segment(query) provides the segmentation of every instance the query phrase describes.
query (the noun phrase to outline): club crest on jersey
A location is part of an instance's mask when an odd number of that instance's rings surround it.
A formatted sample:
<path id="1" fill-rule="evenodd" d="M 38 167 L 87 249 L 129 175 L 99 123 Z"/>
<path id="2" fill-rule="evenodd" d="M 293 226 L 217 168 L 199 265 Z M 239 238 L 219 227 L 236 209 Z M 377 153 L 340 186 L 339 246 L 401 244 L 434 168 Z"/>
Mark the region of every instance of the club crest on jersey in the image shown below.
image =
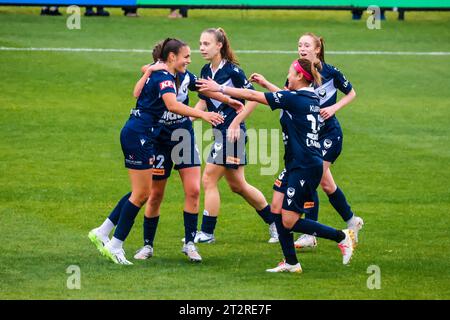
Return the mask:
<path id="1" fill-rule="evenodd" d="M 318 94 L 320 98 L 324 98 L 326 95 L 326 90 L 323 88 L 319 90 L 318 93 Z"/>
<path id="2" fill-rule="evenodd" d="M 324 142 L 324 146 L 327 150 L 328 149 L 332 146 L 332 141 L 329 139 L 325 139 Z"/>
<path id="3" fill-rule="evenodd" d="M 287 190 L 287 195 L 290 199 L 291 198 L 295 195 L 295 189 L 291 187 L 290 186 Z"/>
<path id="4" fill-rule="evenodd" d="M 223 146 L 222 143 L 217 143 L 217 141 L 214 145 L 214 149 L 215 151 L 219 151 L 221 150 Z"/>
<path id="5" fill-rule="evenodd" d="M 160 86 L 160 90 L 164 90 L 166 88 L 175 88 L 173 81 L 167 80 L 165 81 L 164 81 L 159 84 Z"/>

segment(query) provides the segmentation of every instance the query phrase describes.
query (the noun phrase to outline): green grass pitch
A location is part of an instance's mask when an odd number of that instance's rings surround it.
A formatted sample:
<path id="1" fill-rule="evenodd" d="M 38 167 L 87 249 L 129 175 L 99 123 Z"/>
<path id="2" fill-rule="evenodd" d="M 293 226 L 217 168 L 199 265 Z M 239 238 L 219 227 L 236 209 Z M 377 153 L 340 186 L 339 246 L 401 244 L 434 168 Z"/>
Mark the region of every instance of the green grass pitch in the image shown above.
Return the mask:
<path id="1" fill-rule="evenodd" d="M 342 69 L 357 90 L 357 100 L 338 114 L 345 136 L 343 153 L 333 168 L 335 179 L 346 194 L 355 212 L 366 220 L 359 246 L 349 267 L 342 266 L 340 253 L 334 243 L 322 239 L 314 252 L 297 254 L 303 266 L 303 274 L 267 274 L 265 269 L 276 265 L 282 257 L 279 245 L 267 244 L 268 232 L 251 207 L 221 183 L 222 205 L 214 245 L 199 245 L 204 262 L 192 265 L 181 252 L 182 222 L 182 189 L 176 172 L 169 182 L 152 259 L 127 267 L 117 266 L 102 258 L 87 238 L 88 230 L 100 224 L 129 186 L 119 142 L 119 133 L 134 102 L 132 89 L 139 75 L 139 67 L 151 59 L 148 53 L 0 51 L 0 259 L 0 298 L 5 299 L 450 299 L 450 293 L 450 169 L 450 56 L 382 55 L 326 55 L 326 60 Z M 120 9 L 112 9 L 110 18 L 81 18 L 81 30 L 67 30 L 65 17 L 40 17 L 38 8 L 0 7 L 0 46 L 5 47 L 150 49 L 156 41 L 166 36 L 179 37 L 198 49 L 199 34 L 204 28 L 221 26 L 228 32 L 235 50 L 296 50 L 297 36 L 309 30 L 325 37 L 327 51 L 359 50 L 424 52 L 429 51 L 450 52 L 450 13 L 406 13 L 406 21 L 397 21 L 394 13 L 388 12 L 380 30 L 367 30 L 365 18 L 353 22 L 349 12 L 191 10 L 189 19 L 167 20 L 168 10 L 139 10 L 142 16 L 136 19 L 122 17 Z M 288 66 L 296 54 L 238 54 L 245 73 L 259 72 L 280 85 L 284 82 Z M 274 176 L 260 176 L 260 164 L 246 167 L 248 181 L 263 191 L 270 201 Z M 279 128 L 277 115 L 261 106 L 247 122 L 250 128 Z M 344 225 L 321 191 L 320 221 L 342 229 Z M 142 243 L 142 216 L 141 212 L 124 247 L 129 258 Z M 72 265 L 80 266 L 81 290 L 68 290 L 66 269 Z M 367 288 L 368 269 L 373 264 L 381 269 L 381 289 L 372 291 Z M 194 53 L 190 70 L 198 74 L 204 62 L 198 53 Z M 191 94 L 193 104 L 197 95 Z"/>

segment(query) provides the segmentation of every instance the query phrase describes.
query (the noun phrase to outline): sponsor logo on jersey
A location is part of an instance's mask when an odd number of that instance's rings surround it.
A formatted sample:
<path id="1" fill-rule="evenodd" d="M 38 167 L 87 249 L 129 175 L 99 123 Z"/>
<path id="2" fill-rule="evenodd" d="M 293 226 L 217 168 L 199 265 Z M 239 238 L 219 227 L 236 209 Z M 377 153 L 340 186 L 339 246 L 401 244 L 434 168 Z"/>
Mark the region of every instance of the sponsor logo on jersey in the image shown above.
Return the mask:
<path id="1" fill-rule="evenodd" d="M 290 199 L 291 198 L 295 195 L 295 189 L 291 187 L 290 186 L 287 190 L 287 195 Z"/>
<path id="2" fill-rule="evenodd" d="M 304 205 L 304 209 L 309 209 L 314 207 L 315 205 L 315 203 L 313 202 L 305 202 Z"/>
<path id="3" fill-rule="evenodd" d="M 154 168 L 152 172 L 153 172 L 153 175 L 159 176 L 163 176 L 165 173 L 165 169 L 158 168 L 160 169 Z"/>
<path id="4" fill-rule="evenodd" d="M 278 179 L 276 179 L 274 183 L 274 185 L 280 188 L 282 184 L 282 183 L 283 182 Z"/>
<path id="5" fill-rule="evenodd" d="M 166 81 L 162 81 L 159 85 L 160 85 L 160 90 L 164 90 L 166 88 L 175 88 L 175 86 L 173 82 L 174 81 L 167 80 Z"/>
<path id="6" fill-rule="evenodd" d="M 226 161 L 227 164 L 234 164 L 239 165 L 240 163 L 240 159 L 235 157 L 227 156 Z"/>
<path id="7" fill-rule="evenodd" d="M 320 111 L 320 107 L 319 106 L 311 105 L 310 106 L 310 112 L 317 113 L 321 112 Z"/>

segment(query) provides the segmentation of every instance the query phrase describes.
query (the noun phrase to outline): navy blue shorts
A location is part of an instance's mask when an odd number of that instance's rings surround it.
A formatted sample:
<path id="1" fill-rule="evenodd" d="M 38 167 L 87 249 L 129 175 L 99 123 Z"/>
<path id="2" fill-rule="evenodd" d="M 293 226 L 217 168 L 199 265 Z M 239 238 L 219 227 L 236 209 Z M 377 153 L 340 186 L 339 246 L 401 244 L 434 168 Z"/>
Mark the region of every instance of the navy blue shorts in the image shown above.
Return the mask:
<path id="1" fill-rule="evenodd" d="M 306 213 L 316 207 L 319 204 L 314 202 L 314 196 L 322 178 L 323 167 L 322 165 L 306 169 L 302 169 L 298 168 L 287 172 L 285 176 L 287 180 L 285 195 L 283 200 L 282 209 L 292 211 L 299 213 Z"/>
<path id="2" fill-rule="evenodd" d="M 143 170 L 149 169 L 153 168 L 154 153 L 153 142 L 151 137 L 143 133 L 139 133 L 127 127 L 123 127 L 120 134 L 120 139 L 122 150 L 124 155 L 125 167 L 130 169 Z"/>
<path id="3" fill-rule="evenodd" d="M 284 168 L 281 172 L 278 177 L 275 181 L 273 186 L 273 190 L 284 194 L 286 192 L 287 180 L 288 180 L 287 178 L 288 174 L 286 168 Z"/>
<path id="4" fill-rule="evenodd" d="M 333 130 L 334 131 L 320 137 L 319 141 L 321 146 L 321 153 L 324 161 L 334 163 L 337 159 L 342 151 L 343 143 L 343 136 L 341 130 L 337 131 Z"/>
<path id="5" fill-rule="evenodd" d="M 208 163 L 224 166 L 228 169 L 237 169 L 241 166 L 247 164 L 246 150 L 247 136 L 246 134 L 241 134 L 239 140 L 232 143 L 227 140 L 226 135 L 226 130 L 220 130 L 214 129 L 214 143 L 212 146 L 210 154 L 207 160 Z"/>
<path id="6" fill-rule="evenodd" d="M 196 167 L 201 165 L 198 147 L 195 142 L 195 137 L 192 125 L 188 127 L 176 129 L 175 131 L 158 136 L 155 140 L 155 159 L 153 173 L 153 180 L 164 180 L 170 177 L 172 169 L 179 170 L 192 167 Z M 176 141 L 171 141 L 173 137 Z"/>

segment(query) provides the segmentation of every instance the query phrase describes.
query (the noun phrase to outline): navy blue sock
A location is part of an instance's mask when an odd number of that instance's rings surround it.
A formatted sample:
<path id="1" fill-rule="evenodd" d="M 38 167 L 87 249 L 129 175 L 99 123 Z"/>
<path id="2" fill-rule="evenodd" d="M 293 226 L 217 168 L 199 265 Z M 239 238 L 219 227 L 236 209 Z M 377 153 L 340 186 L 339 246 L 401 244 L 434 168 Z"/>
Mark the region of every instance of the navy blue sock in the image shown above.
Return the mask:
<path id="1" fill-rule="evenodd" d="M 159 220 L 159 216 L 150 218 L 144 216 L 143 231 L 144 241 L 144 245 L 149 245 L 153 247 L 153 244 Z"/>
<path id="2" fill-rule="evenodd" d="M 185 237 L 185 243 L 193 242 L 194 240 L 197 229 L 198 218 L 198 214 L 196 213 L 191 213 L 184 211 L 183 213 L 184 217 Z"/>
<path id="3" fill-rule="evenodd" d="M 120 213 L 124 204 L 129 198 L 131 196 L 131 192 L 129 192 L 129 193 L 122 197 L 120 201 L 119 201 L 114 209 L 113 209 L 108 218 L 114 225 L 117 225 L 120 217 Z"/>
<path id="4" fill-rule="evenodd" d="M 315 221 L 318 221 L 319 205 L 319 199 L 317 191 L 316 190 L 313 196 L 314 207 L 306 211 L 305 216 L 305 218 Z"/>
<path id="5" fill-rule="evenodd" d="M 312 220 L 306 219 L 299 219 L 296 223 L 292 229 L 292 231 L 299 232 L 335 241 L 339 243 L 345 238 L 345 234 L 341 230 L 337 230 L 331 227 L 324 225 Z"/>
<path id="6" fill-rule="evenodd" d="M 273 214 L 279 237 L 279 241 L 282 248 L 283 254 L 287 264 L 294 265 L 298 263 L 298 258 L 297 260 L 295 249 L 293 235 L 290 231 L 283 226 L 282 222 L 282 218 L 281 214 Z"/>
<path id="7" fill-rule="evenodd" d="M 328 194 L 329 200 L 330 202 L 335 209 L 341 216 L 344 221 L 347 221 L 353 217 L 353 213 L 350 206 L 347 201 L 345 196 L 341 189 L 338 186 L 336 190 L 333 194 L 329 195 Z"/>
<path id="8" fill-rule="evenodd" d="M 201 231 L 205 232 L 203 233 L 213 234 L 214 232 L 217 220 L 217 217 L 215 217 L 203 215 L 202 223 L 201 227 Z"/>
<path id="9" fill-rule="evenodd" d="M 256 210 L 259 215 L 264 221 L 265 223 L 270 225 L 271 224 L 274 222 L 272 214 L 270 210 L 270 205 L 267 205 L 266 207 L 261 210 L 260 211 Z"/>
<path id="10" fill-rule="evenodd" d="M 128 200 L 127 200 L 123 206 L 121 211 L 120 216 L 114 235 L 115 238 L 124 241 L 127 237 L 134 223 L 134 221 L 140 209 L 141 208 L 136 206 Z"/>

